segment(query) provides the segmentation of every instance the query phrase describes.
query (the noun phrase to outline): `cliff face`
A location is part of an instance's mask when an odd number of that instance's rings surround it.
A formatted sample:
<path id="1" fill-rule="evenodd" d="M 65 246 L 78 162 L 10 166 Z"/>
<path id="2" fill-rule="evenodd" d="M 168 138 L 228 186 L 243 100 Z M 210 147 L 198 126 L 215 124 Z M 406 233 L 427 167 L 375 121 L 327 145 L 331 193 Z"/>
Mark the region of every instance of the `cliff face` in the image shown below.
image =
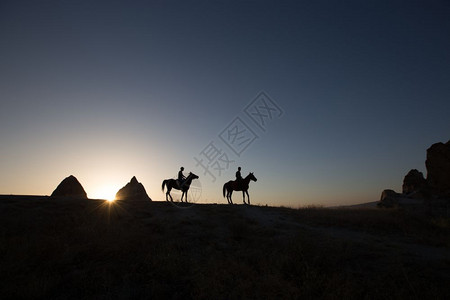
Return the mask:
<path id="1" fill-rule="evenodd" d="M 427 170 L 427 182 L 429 187 L 432 194 L 440 197 L 450 197 L 450 141 L 445 144 L 443 143 L 437 143 L 432 145 L 427 151 L 427 158 L 425 163 Z"/>
<path id="2" fill-rule="evenodd" d="M 76 198 L 87 199 L 87 195 L 84 189 L 80 183 L 77 179 L 77 178 L 72 175 L 70 175 L 70 176 L 64 179 L 57 187 L 50 196 L 55 197 L 71 197 Z"/>
<path id="3" fill-rule="evenodd" d="M 150 197 L 147 194 L 145 189 L 143 185 L 137 181 L 136 177 L 134 176 L 125 186 L 118 191 L 115 197 L 116 200 L 147 200 L 151 201 Z"/>

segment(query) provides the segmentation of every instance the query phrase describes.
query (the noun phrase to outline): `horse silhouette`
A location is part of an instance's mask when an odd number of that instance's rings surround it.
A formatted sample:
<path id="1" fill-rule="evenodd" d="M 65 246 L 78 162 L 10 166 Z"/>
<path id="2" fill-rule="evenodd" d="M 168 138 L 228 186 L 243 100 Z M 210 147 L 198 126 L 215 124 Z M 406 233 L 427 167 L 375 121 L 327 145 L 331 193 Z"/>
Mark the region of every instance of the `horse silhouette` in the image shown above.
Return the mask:
<path id="1" fill-rule="evenodd" d="M 227 199 L 229 204 L 233 204 L 232 199 L 232 195 L 233 191 L 242 191 L 243 195 L 243 200 L 244 204 L 250 204 L 250 200 L 248 192 L 250 179 L 251 180 L 256 182 L 257 180 L 255 176 L 254 177 L 253 172 L 251 172 L 241 181 L 230 181 L 224 184 L 223 189 L 223 195 L 225 198 L 225 190 L 227 193 L 226 192 L 226 197 Z M 247 196 L 247 201 L 248 203 L 245 202 L 245 193 Z"/>
<path id="2" fill-rule="evenodd" d="M 170 201 L 168 199 L 169 196 L 171 200 L 173 203 L 173 199 L 171 195 L 170 196 L 170 191 L 174 188 L 178 190 L 181 190 L 182 192 L 181 202 L 183 202 L 183 198 L 185 195 L 185 200 L 187 204 L 188 200 L 188 191 L 190 187 L 190 185 L 193 179 L 197 179 L 200 177 L 190 172 L 185 181 L 180 185 L 176 179 L 167 179 L 162 182 L 162 191 L 164 192 L 165 185 L 167 188 L 166 197 L 166 201 Z"/>

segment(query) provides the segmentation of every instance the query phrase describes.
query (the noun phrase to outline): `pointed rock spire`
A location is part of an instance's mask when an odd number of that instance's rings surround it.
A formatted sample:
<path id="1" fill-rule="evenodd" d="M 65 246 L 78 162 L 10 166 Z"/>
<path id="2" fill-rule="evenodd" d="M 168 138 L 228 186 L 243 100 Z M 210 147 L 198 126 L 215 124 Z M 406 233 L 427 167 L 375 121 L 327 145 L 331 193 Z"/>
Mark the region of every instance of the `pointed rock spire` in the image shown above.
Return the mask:
<path id="1" fill-rule="evenodd" d="M 150 200 L 151 202 L 151 199 L 147 194 L 145 189 L 141 182 L 140 184 L 134 175 L 129 183 L 128 183 L 116 193 L 115 199 L 118 200 Z"/>

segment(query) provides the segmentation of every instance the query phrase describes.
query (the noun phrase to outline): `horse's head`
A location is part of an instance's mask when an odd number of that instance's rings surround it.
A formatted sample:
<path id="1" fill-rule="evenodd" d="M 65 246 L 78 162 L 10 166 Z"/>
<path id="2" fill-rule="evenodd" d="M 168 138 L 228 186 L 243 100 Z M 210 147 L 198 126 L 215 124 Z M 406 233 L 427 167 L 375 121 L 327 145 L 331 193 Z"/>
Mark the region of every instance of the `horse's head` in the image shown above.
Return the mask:
<path id="1" fill-rule="evenodd" d="M 248 176 L 250 180 L 255 181 L 256 183 L 257 179 L 254 175 L 253 172 L 250 172 Z"/>
<path id="2" fill-rule="evenodd" d="M 195 174 L 191 172 L 189 174 L 189 178 L 190 177 L 193 179 L 197 179 L 200 177 Z"/>

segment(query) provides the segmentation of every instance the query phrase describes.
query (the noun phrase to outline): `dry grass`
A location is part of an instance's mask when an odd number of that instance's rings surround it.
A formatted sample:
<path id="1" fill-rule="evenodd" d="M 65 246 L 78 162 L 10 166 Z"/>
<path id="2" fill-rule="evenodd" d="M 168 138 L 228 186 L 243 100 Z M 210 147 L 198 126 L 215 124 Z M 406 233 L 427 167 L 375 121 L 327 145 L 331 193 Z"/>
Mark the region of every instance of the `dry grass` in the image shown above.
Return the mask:
<path id="1" fill-rule="evenodd" d="M 178 209 L 166 203 L 146 202 L 106 204 L 102 201 L 86 200 L 19 199 L 4 197 L 0 199 L 0 292 L 3 299 L 139 299 L 162 298 L 178 299 L 291 298 L 363 299 L 384 298 L 446 298 L 449 291 L 448 285 L 450 265 L 449 259 L 415 254 L 406 246 L 416 244 L 448 252 L 450 231 L 448 219 L 431 219 L 409 216 L 399 211 L 373 210 L 334 210 L 319 208 L 292 209 L 282 208 L 217 205 L 196 205 L 189 209 Z M 333 234 L 337 231 L 354 233 L 347 236 Z"/>
<path id="2" fill-rule="evenodd" d="M 419 243 L 436 246 L 444 246 L 450 249 L 450 233 L 449 218 L 426 216 L 422 214 L 412 214 L 399 209 L 380 209 L 376 208 L 370 209 L 336 209 L 314 208 L 302 208 L 304 209 L 291 210 L 290 213 L 303 222 L 317 226 L 321 226 L 345 228 L 378 235 L 389 235 L 398 238 L 407 238 Z"/>

